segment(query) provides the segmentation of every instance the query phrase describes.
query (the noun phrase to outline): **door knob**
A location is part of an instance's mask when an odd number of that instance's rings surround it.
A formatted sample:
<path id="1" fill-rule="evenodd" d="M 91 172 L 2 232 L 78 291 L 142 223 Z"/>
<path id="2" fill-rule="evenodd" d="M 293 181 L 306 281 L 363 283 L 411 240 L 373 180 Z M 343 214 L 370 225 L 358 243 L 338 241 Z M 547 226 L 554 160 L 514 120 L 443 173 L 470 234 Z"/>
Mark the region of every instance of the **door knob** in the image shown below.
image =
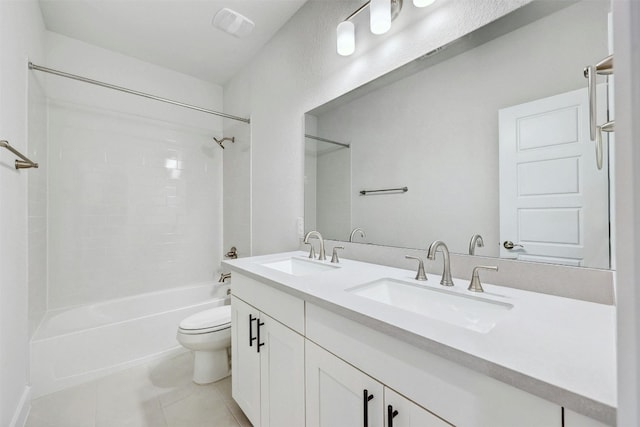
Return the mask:
<path id="1" fill-rule="evenodd" d="M 511 250 L 515 248 L 515 247 L 519 247 L 523 248 L 525 247 L 521 244 L 515 244 L 511 241 L 504 241 L 503 243 L 503 247 L 506 249 Z"/>

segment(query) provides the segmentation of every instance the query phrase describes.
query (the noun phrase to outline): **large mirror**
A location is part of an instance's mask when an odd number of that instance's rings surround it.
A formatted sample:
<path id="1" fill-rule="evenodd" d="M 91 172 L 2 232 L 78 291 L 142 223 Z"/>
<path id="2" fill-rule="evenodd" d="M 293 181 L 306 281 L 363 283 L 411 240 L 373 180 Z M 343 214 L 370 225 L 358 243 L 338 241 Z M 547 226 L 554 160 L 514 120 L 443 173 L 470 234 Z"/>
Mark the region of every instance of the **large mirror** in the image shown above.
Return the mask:
<path id="1" fill-rule="evenodd" d="M 600 268 L 610 267 L 609 216 L 609 171 L 607 134 L 604 145 L 602 169 L 597 168 L 596 144 L 589 136 L 589 111 L 584 66 L 597 63 L 609 54 L 608 29 L 610 2 L 597 0 L 535 1 L 473 33 L 305 114 L 305 230 L 319 230 L 324 237 L 336 240 L 423 249 L 436 238 L 445 241 L 453 253 L 469 253 L 471 237 L 478 233 L 484 246 L 474 245 L 473 252 L 477 255 Z M 598 78 L 598 122 L 606 123 L 608 98 L 606 78 Z"/>

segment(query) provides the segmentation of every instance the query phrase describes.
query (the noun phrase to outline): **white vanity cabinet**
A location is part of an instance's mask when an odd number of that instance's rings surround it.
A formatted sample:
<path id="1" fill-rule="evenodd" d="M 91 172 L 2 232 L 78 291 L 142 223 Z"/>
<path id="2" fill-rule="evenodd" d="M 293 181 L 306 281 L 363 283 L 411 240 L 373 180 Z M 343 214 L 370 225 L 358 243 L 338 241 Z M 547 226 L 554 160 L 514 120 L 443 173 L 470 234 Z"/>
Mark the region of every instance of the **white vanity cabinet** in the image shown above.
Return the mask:
<path id="1" fill-rule="evenodd" d="M 515 427 L 607 427 L 602 423 L 591 419 L 507 383 L 510 375 L 521 375 L 518 381 L 530 381 L 534 390 L 542 380 L 507 368 L 513 364 L 510 340 L 495 341 L 496 347 L 504 346 L 504 357 L 494 363 L 471 351 L 463 351 L 443 344 L 439 338 L 449 333 L 460 334 L 452 325 L 427 321 L 436 339 L 427 339 L 422 332 L 422 324 L 415 327 L 404 318 L 395 318 L 392 309 L 382 315 L 371 312 L 365 301 L 344 299 L 338 286 L 350 286 L 339 283 L 353 280 L 344 265 L 346 280 L 336 273 L 322 281 L 292 276 L 287 279 L 282 273 L 265 274 L 266 268 L 256 268 L 265 259 L 239 261 L 240 266 L 233 270 L 232 291 L 232 340 L 233 396 L 254 426 L 289 427 Z M 358 275 L 382 276 L 386 271 L 379 274 L 374 266 Z M 483 338 L 469 333 L 468 339 L 475 340 Z M 401 327 L 403 337 L 396 336 Z M 489 370 L 497 375 L 486 375 Z"/>
<path id="2" fill-rule="evenodd" d="M 369 327 L 308 303 L 306 307 L 306 337 L 328 352 L 345 361 L 349 366 L 354 366 L 386 387 L 397 391 L 410 400 L 435 415 L 434 420 L 444 420 L 453 425 L 468 427 L 560 427 L 562 407 L 464 367 L 445 358 L 420 349 Z M 315 372 L 306 367 L 308 377 Z M 309 363 L 309 345 L 307 345 L 307 363 Z M 307 403 L 307 411 L 311 410 L 313 405 Z"/>
<path id="3" fill-rule="evenodd" d="M 260 354 L 256 351 L 257 347 L 254 341 L 255 333 L 255 323 L 254 318 L 259 318 L 259 310 L 232 296 L 232 395 L 247 417 L 254 425 L 259 424 L 260 416 L 260 383 L 261 377 Z"/>
<path id="4" fill-rule="evenodd" d="M 346 426 L 383 427 L 383 415 L 382 411 L 384 395 L 382 384 L 309 341 L 306 341 L 306 405 L 307 420 L 306 427 L 329 427 Z"/>
<path id="5" fill-rule="evenodd" d="M 402 396 L 325 350 L 307 340 L 306 345 L 306 405 L 307 420 L 306 427 L 328 427 L 351 426 L 378 427 L 452 427 L 449 424 Z"/>
<path id="6" fill-rule="evenodd" d="M 567 409 L 564 409 L 564 420 L 563 427 L 609 427 L 605 424 L 587 417 Z"/>
<path id="7" fill-rule="evenodd" d="M 385 427 L 452 427 L 453 425 L 448 423 L 437 417 L 430 412 L 389 388 L 385 386 L 385 406 L 384 410 L 385 422 Z"/>
<path id="8" fill-rule="evenodd" d="M 253 301 L 253 305 L 234 294 L 232 297 L 232 395 L 254 427 L 304 426 L 305 418 L 304 337 L 260 309 L 260 305 Z M 234 293 L 237 284 L 241 295 L 248 290 L 248 300 L 256 299 L 251 290 L 253 284 L 249 278 L 233 278 Z M 283 310 L 292 302 L 294 306 L 300 305 L 300 321 L 303 321 L 304 304 L 301 300 L 290 299 L 288 295 L 274 293 L 276 303 L 279 296 L 283 297 L 281 301 Z"/>

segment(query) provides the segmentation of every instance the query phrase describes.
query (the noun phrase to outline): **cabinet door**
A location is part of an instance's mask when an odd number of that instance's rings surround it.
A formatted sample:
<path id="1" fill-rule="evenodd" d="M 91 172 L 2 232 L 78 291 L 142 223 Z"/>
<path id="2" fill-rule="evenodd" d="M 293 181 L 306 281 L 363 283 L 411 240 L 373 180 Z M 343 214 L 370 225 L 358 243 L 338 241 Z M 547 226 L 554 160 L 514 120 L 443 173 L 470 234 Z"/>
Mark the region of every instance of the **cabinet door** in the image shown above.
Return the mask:
<path id="1" fill-rule="evenodd" d="M 306 427 L 383 427 L 383 386 L 357 369 L 316 345 L 307 340 L 305 341 L 306 359 Z"/>
<path id="2" fill-rule="evenodd" d="M 260 317 L 262 325 L 259 330 L 260 343 L 265 345 L 260 347 L 261 401 L 261 427 L 305 426 L 305 415 L 304 340 L 302 336 L 261 312 Z"/>
<path id="3" fill-rule="evenodd" d="M 430 412 L 419 406 L 401 395 L 390 389 L 385 387 L 384 391 L 385 395 L 385 407 L 384 411 L 385 423 L 385 427 L 452 427 L 452 424 L 447 423 Z"/>
<path id="4" fill-rule="evenodd" d="M 234 399 L 254 426 L 258 426 L 260 421 L 260 355 L 257 351 L 257 339 L 252 340 L 257 334 L 258 316 L 259 312 L 238 298 L 232 297 L 232 395 Z"/>
<path id="5" fill-rule="evenodd" d="M 608 425 L 592 419 L 572 411 L 565 408 L 564 411 L 564 427 L 608 427 Z"/>

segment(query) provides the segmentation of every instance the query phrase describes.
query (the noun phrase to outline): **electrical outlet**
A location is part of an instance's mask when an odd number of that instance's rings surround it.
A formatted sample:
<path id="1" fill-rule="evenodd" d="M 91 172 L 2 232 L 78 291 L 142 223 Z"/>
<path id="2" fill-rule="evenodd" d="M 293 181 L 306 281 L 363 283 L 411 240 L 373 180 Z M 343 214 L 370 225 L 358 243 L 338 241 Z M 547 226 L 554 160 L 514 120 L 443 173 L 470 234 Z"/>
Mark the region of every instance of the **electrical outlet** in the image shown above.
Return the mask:
<path id="1" fill-rule="evenodd" d="M 298 238 L 302 239 L 304 236 L 304 218 L 302 217 L 298 217 L 297 220 L 297 234 Z"/>

